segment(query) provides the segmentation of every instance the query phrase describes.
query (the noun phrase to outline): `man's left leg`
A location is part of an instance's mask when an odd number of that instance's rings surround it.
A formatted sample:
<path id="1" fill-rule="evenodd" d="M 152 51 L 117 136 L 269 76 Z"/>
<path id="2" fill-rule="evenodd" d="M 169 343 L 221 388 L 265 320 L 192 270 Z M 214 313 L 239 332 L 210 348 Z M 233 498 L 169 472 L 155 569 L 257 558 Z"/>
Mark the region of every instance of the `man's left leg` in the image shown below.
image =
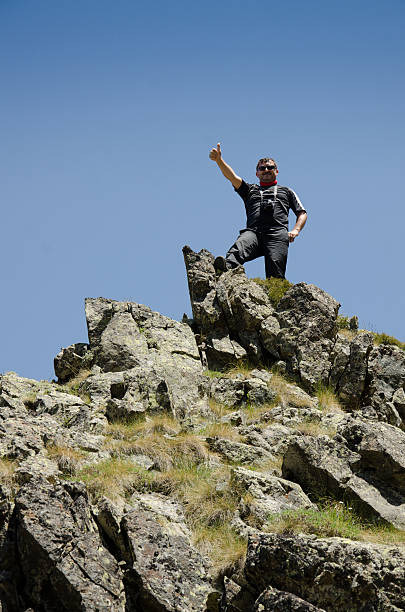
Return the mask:
<path id="1" fill-rule="evenodd" d="M 263 236 L 263 242 L 265 257 L 265 266 L 266 278 L 274 277 L 277 278 L 285 278 L 285 274 L 287 262 L 289 243 L 288 232 L 285 236 L 284 234 L 273 236 L 269 235 Z"/>

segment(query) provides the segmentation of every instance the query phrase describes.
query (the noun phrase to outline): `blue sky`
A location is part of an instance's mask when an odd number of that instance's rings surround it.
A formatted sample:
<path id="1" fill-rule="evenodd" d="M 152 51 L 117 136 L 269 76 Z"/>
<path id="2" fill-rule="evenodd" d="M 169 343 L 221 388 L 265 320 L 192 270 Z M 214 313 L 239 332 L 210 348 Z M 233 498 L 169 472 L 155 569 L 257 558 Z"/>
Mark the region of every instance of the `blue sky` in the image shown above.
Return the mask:
<path id="1" fill-rule="evenodd" d="M 308 225 L 290 249 L 287 276 L 291 282 L 307 281 L 322 287 L 342 303 L 341 313 L 359 316 L 360 326 L 404 339 L 405 291 L 404 287 L 403 198 L 400 170 L 404 165 L 404 0 L 337 2 L 287 0 L 279 4 L 233 1 L 195 3 L 86 0 L 0 0 L 0 145 L 1 235 L 0 372 L 13 370 L 24 376 L 44 379 L 53 377 L 53 358 L 63 346 L 87 339 L 83 298 L 96 296 L 139 302 L 177 320 L 190 311 L 181 247 L 185 244 L 224 255 L 245 223 L 243 203 L 207 156 L 211 147 L 221 141 L 224 159 L 246 180 L 254 183 L 257 158 L 271 155 L 279 162 L 279 182 L 296 190 L 309 214 Z M 261 259 L 246 266 L 248 276 L 264 276 L 264 263 Z"/>

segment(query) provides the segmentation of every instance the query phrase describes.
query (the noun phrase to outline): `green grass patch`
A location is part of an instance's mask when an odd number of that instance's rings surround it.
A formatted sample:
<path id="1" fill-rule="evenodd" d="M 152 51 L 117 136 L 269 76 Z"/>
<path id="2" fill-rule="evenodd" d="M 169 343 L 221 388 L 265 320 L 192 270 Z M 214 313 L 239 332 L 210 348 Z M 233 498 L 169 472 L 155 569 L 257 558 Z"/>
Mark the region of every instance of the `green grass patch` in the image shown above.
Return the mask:
<path id="1" fill-rule="evenodd" d="M 349 505 L 340 501 L 328 500 L 319 504 L 319 510 L 313 509 L 307 509 L 289 510 L 282 513 L 269 516 L 263 530 L 274 533 L 300 533 L 311 534 L 321 537 L 340 537 L 354 540 L 388 544 L 405 545 L 405 532 L 394 528 L 381 521 L 367 521 L 359 516 Z"/>
<path id="2" fill-rule="evenodd" d="M 266 279 L 256 278 L 251 279 L 255 282 L 265 290 L 273 306 L 276 307 L 284 295 L 293 285 L 287 279 L 271 278 Z"/>
<path id="3" fill-rule="evenodd" d="M 396 338 L 392 336 L 390 336 L 384 333 L 377 333 L 373 332 L 374 339 L 374 343 L 377 345 L 384 344 L 393 345 L 405 350 L 405 343 L 400 341 Z"/>

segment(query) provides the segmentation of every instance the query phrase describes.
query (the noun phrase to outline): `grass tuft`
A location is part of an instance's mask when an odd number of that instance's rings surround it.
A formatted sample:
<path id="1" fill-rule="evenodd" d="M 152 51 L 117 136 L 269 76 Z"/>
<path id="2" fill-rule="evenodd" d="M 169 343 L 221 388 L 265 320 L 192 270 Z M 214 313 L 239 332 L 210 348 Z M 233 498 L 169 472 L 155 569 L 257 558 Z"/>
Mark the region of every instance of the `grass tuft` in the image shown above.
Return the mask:
<path id="1" fill-rule="evenodd" d="M 18 466 L 17 462 L 6 458 L 0 458 L 0 484 L 8 486 L 12 486 L 13 480 L 13 476 L 14 472 Z"/>
<path id="2" fill-rule="evenodd" d="M 396 529 L 382 522 L 368 522 L 358 516 L 350 506 L 340 501 L 324 500 L 320 505 L 320 509 L 307 509 L 289 510 L 279 514 L 270 515 L 263 529 L 269 532 L 278 533 L 299 533 L 312 534 L 322 537 L 338 537 L 384 544 L 405 545 L 405 532 Z"/>
<path id="3" fill-rule="evenodd" d="M 284 294 L 294 285 L 287 280 L 288 279 L 270 278 L 265 279 L 257 278 L 251 279 L 255 282 L 265 290 L 270 300 L 273 307 L 278 307 L 277 306 Z"/>
<path id="4" fill-rule="evenodd" d="M 319 406 L 320 410 L 326 414 L 333 413 L 342 413 L 344 412 L 340 403 L 336 395 L 331 388 L 324 385 L 319 385 L 317 389 L 316 394 L 319 402 Z"/>
<path id="5" fill-rule="evenodd" d="M 80 464 L 81 464 L 86 456 L 86 454 L 82 451 L 77 450 L 70 447 L 55 445 L 51 445 L 47 447 L 48 457 L 57 463 L 59 470 L 65 474 L 72 475 L 76 474 Z"/>
<path id="6" fill-rule="evenodd" d="M 403 350 L 405 350 L 405 343 L 400 341 L 394 337 L 388 335 L 384 333 L 377 333 L 373 332 L 374 338 L 374 342 L 376 345 L 385 344 L 397 346 Z"/>
<path id="7" fill-rule="evenodd" d="M 283 403 L 292 405 L 296 407 L 312 407 L 313 403 L 312 398 L 308 397 L 305 395 L 301 396 L 294 391 L 293 387 L 281 374 L 274 372 L 269 383 L 270 388 L 277 393 Z"/>

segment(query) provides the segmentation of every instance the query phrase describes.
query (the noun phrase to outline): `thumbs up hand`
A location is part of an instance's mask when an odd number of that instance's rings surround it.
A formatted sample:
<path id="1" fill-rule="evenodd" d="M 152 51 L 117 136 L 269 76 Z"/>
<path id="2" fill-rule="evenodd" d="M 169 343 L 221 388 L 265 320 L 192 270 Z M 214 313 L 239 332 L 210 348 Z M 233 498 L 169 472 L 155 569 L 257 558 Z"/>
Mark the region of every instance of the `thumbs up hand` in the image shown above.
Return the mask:
<path id="1" fill-rule="evenodd" d="M 221 160 L 222 156 L 220 143 L 218 143 L 216 148 L 212 148 L 209 154 L 209 158 L 214 161 L 219 162 L 217 161 Z"/>

